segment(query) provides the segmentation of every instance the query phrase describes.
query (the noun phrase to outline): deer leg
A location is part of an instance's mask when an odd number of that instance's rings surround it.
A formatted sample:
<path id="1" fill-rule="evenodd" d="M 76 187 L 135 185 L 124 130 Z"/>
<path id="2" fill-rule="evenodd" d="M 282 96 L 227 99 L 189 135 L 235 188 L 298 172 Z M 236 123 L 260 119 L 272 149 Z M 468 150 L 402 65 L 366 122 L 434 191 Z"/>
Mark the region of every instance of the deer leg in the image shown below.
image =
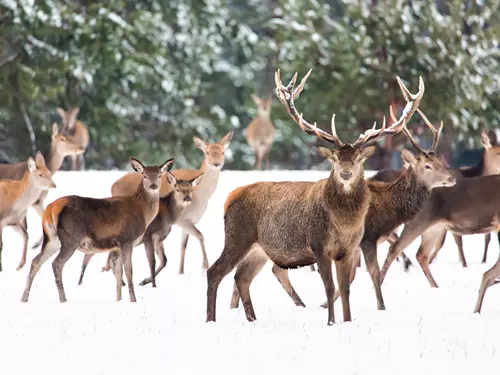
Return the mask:
<path id="1" fill-rule="evenodd" d="M 220 256 L 212 266 L 207 271 L 207 313 L 206 322 L 216 321 L 216 308 L 217 292 L 219 285 L 223 278 L 233 270 L 246 256 L 250 252 L 252 244 L 247 243 L 239 244 L 238 243 L 234 244 L 226 239 L 226 244 Z"/>
<path id="2" fill-rule="evenodd" d="M 265 156 L 266 162 L 266 170 L 269 170 L 270 168 L 270 151 L 269 149 L 266 153 L 266 158 Z"/>
<path id="3" fill-rule="evenodd" d="M 483 256 L 482 263 L 486 263 L 487 257 L 488 248 L 491 238 L 491 233 L 487 233 L 489 234 L 485 234 L 484 245 L 484 252 Z"/>
<path id="4" fill-rule="evenodd" d="M 305 305 L 301 299 L 296 292 L 292 285 L 288 276 L 288 270 L 279 267 L 275 264 L 273 264 L 272 271 L 273 273 L 287 293 L 292 299 L 296 306 L 305 307 Z"/>
<path id="5" fill-rule="evenodd" d="M 120 255 L 119 250 L 117 250 L 109 253 L 108 257 L 104 266 L 102 267 L 101 272 L 106 272 L 110 270 L 111 269 L 116 278 L 116 272 L 115 274 L 116 268 L 116 262 L 120 259 Z M 126 283 L 123 281 L 123 277 L 121 285 L 126 287 Z M 122 262 L 122 266 L 123 268 L 123 264 Z"/>
<path id="6" fill-rule="evenodd" d="M 356 259 L 354 259 L 351 263 L 352 267 L 350 277 L 350 284 L 354 281 L 358 266 L 357 265 L 360 261 L 360 259 Z M 340 295 L 340 289 L 336 289 L 334 295 L 334 304 Z M 321 306 L 321 307 L 326 308 L 328 307 L 328 303 L 326 300 Z M 358 258 L 362 255 L 358 251 L 357 258 Z"/>
<path id="7" fill-rule="evenodd" d="M 351 321 L 350 298 L 350 285 L 351 283 L 353 259 L 348 256 L 340 260 L 335 262 L 337 277 L 340 293 L 342 303 L 344 322 Z"/>
<path id="8" fill-rule="evenodd" d="M 193 223 L 189 223 L 187 226 L 183 227 L 183 230 L 187 232 L 190 235 L 196 237 L 200 244 L 201 249 L 202 253 L 202 269 L 204 270 L 208 269 L 209 263 L 208 265 L 208 260 L 205 247 L 203 234 L 199 231 Z M 185 250 L 184 248 L 184 252 L 182 255 L 182 265 L 184 265 Z M 182 269 L 183 271 L 183 266 Z"/>
<path id="9" fill-rule="evenodd" d="M 28 238 L 28 234 L 25 228 L 22 224 L 17 224 L 12 226 L 12 229 L 20 235 L 21 235 L 23 242 L 23 247 L 21 260 L 16 270 L 21 270 L 25 264 L 26 263 L 27 251 Z"/>
<path id="10" fill-rule="evenodd" d="M 362 251 L 365 261 L 366 265 L 374 287 L 377 303 L 378 310 L 385 310 L 385 305 L 382 294 L 381 289 L 381 285 L 380 268 L 378 263 L 377 254 L 377 242 L 371 241 L 362 241 L 361 246 Z"/>
<path id="11" fill-rule="evenodd" d="M 159 259 L 160 262 L 159 266 L 154 273 L 155 277 L 155 279 L 159 272 L 163 270 L 167 263 L 167 259 L 165 255 L 164 244 L 163 246 L 163 241 L 164 240 L 158 239 L 154 241 L 154 247 L 156 255 Z M 153 278 L 149 277 L 141 281 L 140 285 L 145 285 L 151 282 Z"/>
<path id="12" fill-rule="evenodd" d="M 77 248 L 75 245 L 66 243 L 66 241 L 62 241 L 60 250 L 58 254 L 52 263 L 52 266 L 55 278 L 55 281 L 58 291 L 61 304 L 67 302 L 64 289 L 62 278 L 62 272 L 63 268 L 66 263 L 71 257 L 75 252 Z"/>
<path id="13" fill-rule="evenodd" d="M 233 287 L 232 297 L 231 298 L 230 309 L 234 309 L 238 308 L 239 304 L 240 297 L 238 289 L 236 282 L 234 282 Z"/>
<path id="14" fill-rule="evenodd" d="M 332 325 L 335 323 L 334 310 L 334 299 L 335 287 L 333 282 L 332 271 L 332 260 L 325 255 L 323 251 L 314 251 L 317 259 L 318 270 L 322 279 L 324 286 L 327 298 L 328 308 L 328 325 Z"/>
<path id="15" fill-rule="evenodd" d="M 184 272 L 185 257 L 189 236 L 189 234 L 185 231 L 184 227 L 181 236 L 181 256 L 179 269 L 178 273 L 182 275 Z"/>
<path id="16" fill-rule="evenodd" d="M 116 302 L 121 301 L 122 297 L 123 275 L 123 258 L 120 249 L 120 254 L 114 254 L 114 258 L 110 259 L 116 281 Z"/>
<path id="17" fill-rule="evenodd" d="M 81 286 L 83 282 L 83 279 L 85 271 L 94 254 L 89 253 L 84 255 L 84 258 L 82 262 L 80 278 L 79 277 L 78 285 Z"/>
<path id="18" fill-rule="evenodd" d="M 44 200 L 40 198 L 32 207 L 35 211 L 40 217 L 41 218 L 43 217 L 44 209 L 44 205 L 43 207 Z M 43 234 L 42 234 L 37 241 L 33 244 L 31 248 L 34 249 L 39 248 L 42 243 L 43 238 Z M 27 219 L 25 215 L 24 222 L 24 226 L 27 230 Z"/>
<path id="19" fill-rule="evenodd" d="M 310 270 L 311 272 L 315 272 L 316 270 L 316 268 L 314 264 L 311 264 L 310 266 Z"/>
<path id="20" fill-rule="evenodd" d="M 480 313 L 483 301 L 487 288 L 494 283 L 496 278 L 500 276 L 500 255 L 495 265 L 483 274 L 481 285 L 478 293 L 478 297 L 474 311 L 474 313 Z M 500 244 L 500 231 L 497 235 Z"/>
<path id="21" fill-rule="evenodd" d="M 434 246 L 434 250 L 431 254 L 429 259 L 429 263 L 432 263 L 440 250 L 443 248 L 445 241 L 447 233 L 447 230 L 443 228 L 438 235 L 437 230 L 435 235 L 436 241 L 436 245 Z"/>
<path id="22" fill-rule="evenodd" d="M 454 239 L 458 248 L 459 257 L 463 267 L 465 268 L 468 267 L 465 257 L 463 249 L 463 243 L 462 236 L 455 234 L 453 234 Z"/>
<path id="23" fill-rule="evenodd" d="M 261 154 L 260 149 L 257 148 L 255 151 L 255 159 L 256 157 L 254 169 L 257 170 L 261 170 L 262 168 L 262 158 Z"/>
<path id="24" fill-rule="evenodd" d="M 130 302 L 136 302 L 135 289 L 134 291 L 133 278 L 132 255 L 133 246 L 130 244 L 121 246 L 120 253 L 127 280 L 128 285 Z"/>
<path id="25" fill-rule="evenodd" d="M 258 248 L 251 251 L 238 266 L 234 279 L 240 295 L 247 319 L 250 322 L 255 321 L 256 318 L 251 299 L 249 289 L 251 283 L 257 274 L 261 271 L 268 259 L 267 255 L 262 249 Z"/>
<path id="26" fill-rule="evenodd" d="M 150 270 L 150 277 L 143 280 L 138 285 L 143 286 L 149 283 L 152 283 L 152 287 L 156 289 L 156 277 L 155 268 L 156 264 L 154 244 L 151 236 L 147 236 L 149 237 L 144 237 L 143 241 Z"/>
<path id="27" fill-rule="evenodd" d="M 29 298 L 30 289 L 31 289 L 34 278 L 43 264 L 54 254 L 60 249 L 60 245 L 57 241 L 53 240 L 49 240 L 44 232 L 42 248 L 39 254 L 33 259 L 30 270 L 27 280 L 26 286 L 22 297 L 21 302 L 27 302 Z"/>
<path id="28" fill-rule="evenodd" d="M 431 230 L 424 232 L 421 237 L 421 244 L 417 252 L 416 257 L 426 277 L 430 284 L 434 288 L 438 288 L 438 285 L 433 277 L 429 267 L 429 256 L 434 248 L 437 240 L 440 240 L 439 236 L 435 236 L 435 231 L 431 229 Z"/>
<path id="29" fill-rule="evenodd" d="M 85 169 L 85 162 L 84 155 L 82 154 L 78 155 L 76 155 L 77 158 L 78 170 L 84 171 Z"/>
<path id="30" fill-rule="evenodd" d="M 3 227 L 0 227 L 0 272 L 2 272 L 2 260 L 3 242 Z"/>
<path id="31" fill-rule="evenodd" d="M 399 254 L 403 252 L 413 241 L 427 229 L 435 224 L 435 220 L 427 217 L 420 217 L 417 214 L 417 218 L 410 222 L 406 224 L 400 237 L 390 248 L 380 274 L 380 281 L 382 285 L 384 279 L 389 267 Z"/>

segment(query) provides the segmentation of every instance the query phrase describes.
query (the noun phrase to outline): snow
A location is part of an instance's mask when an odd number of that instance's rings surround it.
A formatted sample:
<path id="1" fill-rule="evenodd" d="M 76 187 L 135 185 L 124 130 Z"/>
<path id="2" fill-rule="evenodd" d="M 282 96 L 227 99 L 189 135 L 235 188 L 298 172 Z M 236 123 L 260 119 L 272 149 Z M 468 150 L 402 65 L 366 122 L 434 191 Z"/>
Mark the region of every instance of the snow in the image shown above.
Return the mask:
<path id="1" fill-rule="evenodd" d="M 290 271 L 291 280 L 307 307 L 296 308 L 272 274 L 269 262 L 253 283 L 251 291 L 257 319 L 254 323 L 247 323 L 243 309 L 230 310 L 229 305 L 233 283 L 232 273 L 221 282 L 218 294 L 217 323 L 206 324 L 206 278 L 201 271 L 201 253 L 196 239 L 189 240 L 185 275 L 178 276 L 180 232 L 176 227 L 166 241 L 168 265 L 158 278 L 158 289 L 137 286 L 148 273 L 147 262 L 142 245 L 134 251 L 134 278 L 138 303 L 129 303 L 127 286 L 123 290 L 124 301 L 115 302 L 115 283 L 112 273 L 100 273 L 106 255 L 96 255 L 87 270 L 83 286 L 77 286 L 83 254 L 77 252 L 64 268 L 64 281 L 68 302 L 60 305 L 51 267 L 51 259 L 43 265 L 34 282 L 29 302 L 23 305 L 20 300 L 32 259 L 40 250 L 28 250 L 28 264 L 20 271 L 15 270 L 20 258 L 21 239 L 10 227 L 4 230 L 3 270 L 0 274 L 0 303 L 2 314 L 0 322 L 0 374 L 31 374 L 37 372 L 56 374 L 133 374 L 160 371 L 175 374 L 294 374 L 317 373 L 326 369 L 339 374 L 442 374 L 497 374 L 500 353 L 500 288 L 491 287 L 486 295 L 481 316 L 472 314 L 482 275 L 498 258 L 498 246 L 493 235 L 487 263 L 482 265 L 483 235 L 464 237 L 465 252 L 469 265 L 467 269 L 461 267 L 452 237 L 448 235 L 445 246 L 431 267 L 440 289 L 431 289 L 414 259 L 418 240 L 406 252 L 415 265 L 407 275 L 397 262 L 390 269 L 383 287 L 387 311 L 377 311 L 372 284 L 363 264 L 351 288 L 352 323 L 342 323 L 341 302 L 336 303 L 337 325 L 326 327 L 327 312 L 318 306 L 326 299 L 320 276 L 306 268 Z M 219 185 L 198 228 L 204 233 L 210 264 L 216 260 L 223 247 L 223 203 L 228 193 L 235 187 L 257 181 L 304 180 L 314 181 L 327 176 L 325 171 L 292 172 L 288 171 L 254 172 L 223 171 Z M 50 192 L 47 203 L 62 195 L 73 194 L 97 197 L 108 197 L 111 185 L 123 172 L 92 172 L 59 172 L 54 178 L 58 188 Z M 32 244 L 41 233 L 40 218 L 30 210 L 28 223 Z M 387 244 L 380 245 L 379 263 L 385 259 Z"/>

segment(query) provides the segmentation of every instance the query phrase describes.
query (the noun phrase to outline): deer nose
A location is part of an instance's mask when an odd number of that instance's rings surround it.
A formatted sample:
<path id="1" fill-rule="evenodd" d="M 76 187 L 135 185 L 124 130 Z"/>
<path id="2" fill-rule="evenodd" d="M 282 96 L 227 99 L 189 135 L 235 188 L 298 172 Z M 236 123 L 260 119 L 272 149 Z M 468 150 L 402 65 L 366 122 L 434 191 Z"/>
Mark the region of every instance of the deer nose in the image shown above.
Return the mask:
<path id="1" fill-rule="evenodd" d="M 456 178 L 454 177 L 450 177 L 448 180 L 449 185 L 455 185 L 456 183 Z"/>
<path id="2" fill-rule="evenodd" d="M 349 180 L 351 178 L 352 174 L 351 172 L 341 172 L 340 174 L 341 178 L 345 180 Z"/>
<path id="3" fill-rule="evenodd" d="M 52 188 L 56 188 L 57 187 L 55 183 L 53 182 L 51 182 L 50 187 Z"/>
<path id="4" fill-rule="evenodd" d="M 213 166 L 216 167 L 220 167 L 221 164 L 219 163 L 214 163 Z"/>
<path id="5" fill-rule="evenodd" d="M 158 188 L 158 185 L 154 183 L 153 183 L 150 185 L 150 189 L 155 190 Z"/>
<path id="6" fill-rule="evenodd" d="M 186 196 L 185 198 L 184 196 L 184 201 L 187 202 L 191 202 L 192 200 L 192 198 L 188 196 Z"/>

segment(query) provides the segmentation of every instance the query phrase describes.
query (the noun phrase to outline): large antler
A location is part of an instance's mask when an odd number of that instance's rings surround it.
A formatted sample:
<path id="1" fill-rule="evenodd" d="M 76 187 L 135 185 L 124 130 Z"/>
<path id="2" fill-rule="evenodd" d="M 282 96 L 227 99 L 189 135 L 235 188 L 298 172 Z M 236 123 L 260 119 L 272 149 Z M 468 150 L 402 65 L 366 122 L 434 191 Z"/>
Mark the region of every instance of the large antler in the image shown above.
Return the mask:
<path id="1" fill-rule="evenodd" d="M 442 130 L 443 126 L 443 122 L 441 119 L 439 128 L 436 129 L 421 110 L 418 108 L 417 110 L 420 115 L 433 134 L 433 142 L 431 147 L 428 152 L 421 148 L 406 126 L 405 126 L 403 130 L 406 136 L 412 144 L 416 150 L 420 152 L 427 153 L 435 153 L 439 142 L 440 134 Z M 390 106 L 390 114 L 392 121 L 397 121 L 393 111 L 392 106 Z"/>
<path id="2" fill-rule="evenodd" d="M 353 145 L 353 147 L 360 145 L 368 146 L 374 143 L 383 136 L 397 134 L 403 130 L 408 122 L 416 111 L 425 91 L 424 83 L 422 77 L 419 77 L 419 90 L 416 94 L 412 94 L 404 84 L 398 75 L 396 78 L 405 99 L 407 103 L 399 120 L 393 119 L 393 123 L 389 128 L 385 129 L 385 117 L 384 120 L 384 124 L 380 130 L 375 130 L 375 126 L 371 129 L 360 135 L 357 141 Z"/>
<path id="3" fill-rule="evenodd" d="M 298 87 L 294 89 L 298 74 L 296 72 L 288 85 L 284 86 L 281 80 L 279 68 L 275 74 L 275 79 L 277 95 L 278 99 L 280 100 L 296 123 L 300 126 L 302 130 L 308 134 L 315 135 L 319 138 L 342 147 L 346 145 L 337 136 L 334 119 L 336 115 L 333 115 L 331 124 L 332 134 L 327 133 L 317 127 L 316 123 L 312 124 L 303 119 L 302 114 L 299 114 L 294 105 L 294 99 L 298 98 L 304 87 L 306 81 L 312 70 L 311 68 L 304 77 Z M 373 128 L 360 135 L 357 141 L 350 146 L 354 147 L 365 147 L 374 143 L 383 136 L 396 134 L 403 130 L 405 124 L 412 116 L 417 108 L 425 90 L 423 81 L 421 77 L 419 79 L 419 90 L 417 94 L 411 94 L 398 76 L 397 80 L 407 104 L 404 109 L 401 118 L 393 123 L 389 128 L 386 128 L 386 122 L 384 117 L 383 124 L 381 129 L 376 129 L 376 122 Z"/>
<path id="4" fill-rule="evenodd" d="M 292 118 L 300 127 L 305 132 L 311 135 L 315 135 L 321 139 L 330 143 L 335 144 L 341 147 L 346 146 L 337 136 L 335 125 L 335 115 L 332 116 L 331 126 L 332 130 L 332 134 L 329 134 L 317 127 L 316 122 L 314 125 L 303 119 L 302 114 L 299 114 L 294 105 L 294 99 L 298 98 L 304 87 L 306 81 L 312 70 L 311 68 L 305 76 L 304 76 L 298 87 L 294 89 L 294 88 L 298 75 L 299 74 L 295 73 L 288 85 L 285 87 L 281 80 L 279 68 L 275 73 L 275 80 L 277 96 Z"/>

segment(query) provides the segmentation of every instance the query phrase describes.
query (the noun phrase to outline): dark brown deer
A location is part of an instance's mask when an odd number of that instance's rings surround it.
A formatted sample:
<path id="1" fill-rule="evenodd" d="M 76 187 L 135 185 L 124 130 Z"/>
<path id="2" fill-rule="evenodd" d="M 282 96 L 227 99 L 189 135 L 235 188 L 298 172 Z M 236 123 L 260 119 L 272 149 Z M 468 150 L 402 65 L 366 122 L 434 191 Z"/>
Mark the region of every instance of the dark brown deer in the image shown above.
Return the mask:
<path id="1" fill-rule="evenodd" d="M 421 148 L 406 127 L 403 129 L 405 134 L 418 152 L 416 157 L 407 149 L 402 149 L 402 156 L 407 167 L 396 181 L 387 183 L 375 181 L 368 181 L 367 185 L 371 195 L 371 202 L 365 221 L 365 229 L 360 245 L 363 254 L 374 286 L 379 311 L 385 309 L 380 283 L 380 275 L 377 257 L 377 245 L 385 241 L 395 228 L 413 218 L 417 213 L 423 203 L 429 195 L 431 190 L 440 186 L 450 186 L 455 183 L 455 179 L 440 158 L 436 157 L 434 153 L 439 141 L 442 125 L 437 129 L 431 124 L 419 109 L 417 110 L 433 133 L 434 139 L 431 149 L 427 152 Z M 297 305 L 300 299 L 294 290 L 284 270 L 278 276 L 274 270 L 276 276 Z M 237 294 L 233 291 L 232 307 L 237 306 Z M 354 280 L 356 267 L 354 267 L 350 282 Z M 393 122 L 397 121 L 391 110 L 391 117 Z M 338 292 L 335 292 L 334 300 L 338 299 Z"/>
<path id="2" fill-rule="evenodd" d="M 331 134 L 326 133 L 303 119 L 295 108 L 294 99 L 298 98 L 311 71 L 304 78 L 295 90 L 297 72 L 286 87 L 282 85 L 278 69 L 275 75 L 278 97 L 292 118 L 305 133 L 313 135 L 338 147 L 334 150 L 319 146 L 318 151 L 333 163 L 329 178 L 315 182 L 262 182 L 240 187 L 230 193 L 225 203 L 225 246 L 219 258 L 207 271 L 207 321 L 215 321 L 217 289 L 222 279 L 238 265 L 235 281 L 244 306 L 247 320 L 252 321 L 256 319 L 249 292 L 251 282 L 269 258 L 279 267 L 285 269 L 307 266 L 316 262 L 323 281 L 328 301 L 328 325 L 335 323 L 333 301 L 335 289 L 332 277 L 332 259 L 335 263 L 343 309 L 344 321 L 350 321 L 349 286 L 353 262 L 359 253 L 359 245 L 364 229 L 364 220 L 370 203 L 370 192 L 364 179 L 363 162 L 375 152 L 374 144 L 380 137 L 399 133 L 416 109 L 423 93 L 423 81 L 420 94 L 415 96 L 405 90 L 405 97 L 408 102 L 402 117 L 389 128 L 385 128 L 385 120 L 381 129 L 373 128 L 360 135 L 354 144 L 344 144 L 337 135 L 333 116 Z"/>
<path id="3" fill-rule="evenodd" d="M 451 170 L 457 178 L 466 178 L 500 174 L 500 146 L 496 142 L 496 136 L 487 134 L 483 129 L 481 136 L 481 141 L 484 148 L 484 151 L 478 163 L 474 166 Z M 422 244 L 435 248 L 429 259 L 429 263 L 432 263 L 438 253 L 442 248 L 444 244 L 447 232 L 444 228 L 432 228 L 429 233 L 424 233 L 422 237 Z M 457 234 L 452 234 L 457 245 L 460 259 L 463 267 L 467 267 L 467 263 L 464 254 L 462 236 Z M 485 234 L 483 259 L 481 263 L 486 263 L 488 247 L 491 239 L 491 233 Z"/>
<path id="4" fill-rule="evenodd" d="M 152 287 L 156 287 L 156 277 L 162 269 L 166 266 L 167 260 L 164 249 L 163 242 L 169 234 L 172 226 L 180 216 L 183 210 L 189 206 L 192 202 L 193 192 L 196 187 L 201 181 L 203 177 L 203 173 L 197 177 L 189 181 L 181 180 L 177 180 L 173 174 L 167 171 L 166 174 L 167 182 L 172 186 L 173 190 L 164 197 L 160 197 L 159 209 L 158 214 L 148 227 L 144 235 L 143 240 L 151 273 L 151 277 L 147 278 L 140 282 L 141 286 L 152 283 Z M 86 254 L 82 266 L 81 273 L 78 285 L 82 285 L 85 270 L 90 260 L 94 254 Z M 111 252 L 109 256 L 103 271 L 108 271 L 116 261 L 117 256 L 117 252 Z M 157 255 L 160 261 L 159 267 L 155 270 L 156 263 L 155 254 Z"/>
<path id="5" fill-rule="evenodd" d="M 77 119 L 80 109 L 79 107 L 69 109 L 66 113 L 62 108 L 57 108 L 57 112 L 63 121 L 63 126 L 62 133 L 73 143 L 79 146 L 84 151 L 77 155 L 71 155 L 71 170 L 85 170 L 85 163 L 83 154 L 88 146 L 90 139 L 89 131 L 87 125 Z"/>
<path id="6" fill-rule="evenodd" d="M 487 233 L 499 230 L 500 196 L 498 189 L 500 182 L 500 175 L 487 176 L 458 179 L 456 185 L 444 188 L 437 188 L 433 190 L 419 212 L 411 222 L 407 223 L 399 238 L 390 248 L 381 272 L 381 280 L 382 282 L 391 264 L 397 255 L 407 247 L 419 236 L 434 226 L 441 226 L 453 233 L 461 235 Z M 432 288 L 438 286 L 429 269 L 429 257 L 432 247 L 422 245 L 417 252 L 417 258 Z"/>
<path id="7" fill-rule="evenodd" d="M 266 164 L 266 169 L 270 168 L 269 155 L 275 136 L 275 129 L 270 118 L 270 113 L 272 105 L 272 96 L 264 99 L 252 94 L 251 97 L 257 106 L 257 116 L 248 124 L 246 137 L 248 145 L 254 150 L 255 156 L 255 169 L 262 169 L 262 163 L 265 158 Z"/>
<path id="8" fill-rule="evenodd" d="M 67 302 L 62 281 L 62 271 L 65 264 L 71 257 L 77 249 L 85 253 L 94 253 L 114 251 L 119 251 L 120 255 L 117 260 L 114 271 L 116 277 L 117 295 L 117 301 L 121 300 L 123 267 L 125 269 L 131 302 L 136 302 L 132 278 L 132 249 L 140 242 L 148 226 L 157 215 L 159 208 L 159 194 L 161 177 L 172 164 L 175 159 L 170 159 L 162 165 L 145 167 L 140 161 L 134 158 L 130 158 L 130 163 L 135 170 L 142 174 L 143 180 L 134 194 L 130 196 L 99 199 L 72 195 L 60 198 L 48 205 L 44 212 L 42 222 L 44 238 L 41 251 L 32 262 L 25 289 L 21 302 L 27 302 L 32 284 L 35 276 L 44 262 L 54 254 L 59 252 L 52 264 L 59 296 L 61 302 Z"/>
<path id="9" fill-rule="evenodd" d="M 23 238 L 23 249 L 21 261 L 16 270 L 20 270 L 26 263 L 28 234 L 25 227 L 21 223 L 26 217 L 27 210 L 38 198 L 41 192 L 56 187 L 51 173 L 46 166 L 43 155 L 38 151 L 35 158 L 29 157 L 26 163 L 26 172 L 21 180 L 12 180 L 8 179 L 0 180 L 0 271 L 2 271 L 2 263 L 1 258 L 3 246 L 3 241 L 1 241 L 1 233 L 3 228 L 9 226 L 13 226 L 17 232 L 21 234 Z"/>

